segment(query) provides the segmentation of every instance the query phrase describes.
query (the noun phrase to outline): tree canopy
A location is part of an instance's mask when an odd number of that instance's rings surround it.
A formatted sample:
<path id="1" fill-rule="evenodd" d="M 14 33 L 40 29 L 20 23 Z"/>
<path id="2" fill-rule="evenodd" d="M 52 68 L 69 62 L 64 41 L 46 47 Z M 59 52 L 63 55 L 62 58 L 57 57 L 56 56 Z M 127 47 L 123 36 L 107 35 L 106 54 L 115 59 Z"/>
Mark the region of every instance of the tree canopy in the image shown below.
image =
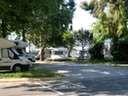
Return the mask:
<path id="1" fill-rule="evenodd" d="M 127 8 L 128 1 L 126 0 L 91 0 L 91 2 L 90 3 L 84 2 L 81 3 L 81 8 L 85 10 L 90 12 L 90 14 L 92 14 L 96 19 L 97 17 L 97 22 L 96 22 L 94 27 L 93 29 L 94 35 L 98 37 L 97 40 L 100 37 L 102 39 L 109 37 L 110 38 L 117 39 L 125 35 L 127 35 L 128 31 L 127 27 L 128 11 L 128 6 Z"/>
<path id="2" fill-rule="evenodd" d="M 74 0 L 68 0 L 70 1 L 62 0 L 1 0 L 0 3 L 0 12 L 1 10 L 0 19 L 0 37 L 1 35 L 4 39 L 5 38 L 10 34 L 13 32 L 15 32 L 20 39 L 22 36 L 22 40 L 24 41 L 28 40 L 34 43 L 37 47 L 44 48 L 47 46 L 54 46 L 52 47 L 58 46 L 62 46 L 63 44 L 63 35 L 66 30 L 69 29 L 69 25 L 72 25 L 73 12 L 75 11 L 75 5 Z"/>
<path id="3" fill-rule="evenodd" d="M 85 46 L 87 46 L 91 44 L 93 40 L 93 35 L 89 30 L 79 29 L 79 30 L 74 32 L 74 38 L 77 42 L 78 40 L 79 45 L 80 43 L 81 49 L 81 55 L 80 53 L 81 56 L 80 57 L 83 61 L 84 57 Z"/>
<path id="4" fill-rule="evenodd" d="M 48 33 L 49 36 L 47 36 L 47 41 L 52 41 L 56 40 L 56 37 L 62 37 L 62 34 L 64 30 L 68 30 L 67 29 L 72 22 L 71 22 L 73 17 L 73 13 L 75 10 L 75 4 L 73 0 L 66 1 L 64 0 L 24 0 L 26 1 L 18 0 L 1 0 L 0 3 L 0 11 L 2 12 L 0 15 L 0 36 L 7 37 L 7 35 L 11 33 L 12 32 L 14 32 L 21 37 L 21 34 L 23 39 L 23 40 L 27 39 L 30 40 L 38 46 L 41 45 L 35 41 L 40 41 L 38 38 L 37 40 L 35 36 L 39 36 L 39 35 Z M 59 43 L 53 42 L 51 42 L 55 44 L 50 44 L 55 46 Z"/>

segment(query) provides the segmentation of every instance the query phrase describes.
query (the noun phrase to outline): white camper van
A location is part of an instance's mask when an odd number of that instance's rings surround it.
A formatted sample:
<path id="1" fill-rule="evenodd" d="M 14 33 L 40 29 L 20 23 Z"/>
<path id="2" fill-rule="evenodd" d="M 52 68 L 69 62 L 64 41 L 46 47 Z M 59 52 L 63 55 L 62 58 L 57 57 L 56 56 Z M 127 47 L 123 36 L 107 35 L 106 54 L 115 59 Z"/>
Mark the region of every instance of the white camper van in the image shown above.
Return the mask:
<path id="1" fill-rule="evenodd" d="M 26 58 L 27 57 L 22 56 L 16 51 L 14 47 L 16 46 L 14 43 L 6 39 L 0 38 L 0 70 L 10 70 L 16 72 L 26 70 L 28 70 L 32 65 L 31 61 Z"/>
<path id="2" fill-rule="evenodd" d="M 10 40 L 16 44 L 15 49 L 22 55 L 23 55 L 29 59 L 30 61 L 35 62 L 35 55 L 30 53 L 26 53 L 25 49 L 28 45 L 28 43 L 20 40 Z"/>

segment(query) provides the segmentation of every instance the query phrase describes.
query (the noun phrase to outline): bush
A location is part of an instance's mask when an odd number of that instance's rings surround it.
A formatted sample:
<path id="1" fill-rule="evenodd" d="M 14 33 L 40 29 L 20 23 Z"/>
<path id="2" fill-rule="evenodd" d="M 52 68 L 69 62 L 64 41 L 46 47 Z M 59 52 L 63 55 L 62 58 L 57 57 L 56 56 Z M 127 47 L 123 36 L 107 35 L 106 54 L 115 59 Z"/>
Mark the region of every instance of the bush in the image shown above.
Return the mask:
<path id="1" fill-rule="evenodd" d="M 126 40 L 124 41 L 119 41 L 113 44 L 112 48 L 111 49 L 111 54 L 112 54 L 114 58 L 113 57 L 114 60 L 123 61 L 128 61 L 128 48 L 127 50 L 128 46 L 128 42 Z"/>
<path id="2" fill-rule="evenodd" d="M 103 59 L 104 55 L 103 57 L 102 50 L 103 42 L 99 42 L 97 43 L 92 47 L 89 49 L 89 53 L 90 53 L 92 58 L 95 59 Z"/>

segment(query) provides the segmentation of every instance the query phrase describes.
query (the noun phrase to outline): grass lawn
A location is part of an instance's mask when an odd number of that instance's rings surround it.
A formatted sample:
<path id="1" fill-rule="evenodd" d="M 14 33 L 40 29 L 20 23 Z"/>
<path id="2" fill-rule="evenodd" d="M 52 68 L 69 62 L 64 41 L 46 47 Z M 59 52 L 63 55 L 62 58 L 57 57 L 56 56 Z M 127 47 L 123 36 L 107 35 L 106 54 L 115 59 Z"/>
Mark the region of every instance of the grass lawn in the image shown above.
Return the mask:
<path id="1" fill-rule="evenodd" d="M 32 69 L 31 67 L 30 71 L 26 72 L 16 72 L 18 73 L 10 72 L 5 71 L 7 72 L 0 72 L 0 78 L 18 78 L 31 77 L 60 77 L 63 75 L 56 73 L 54 73 L 48 70 L 39 68 L 40 69 L 36 68 L 40 65 L 38 64 L 33 64 Z"/>
<path id="2" fill-rule="evenodd" d="M 95 59 L 91 60 L 85 60 L 81 61 L 75 60 L 76 63 L 81 64 L 103 64 L 117 67 L 119 68 L 128 70 L 128 62 L 124 61 L 112 61 L 100 60 Z"/>
<path id="3" fill-rule="evenodd" d="M 79 64 L 103 64 L 115 66 L 118 66 L 122 64 L 128 64 L 128 62 L 120 61 L 109 61 L 103 60 L 93 59 L 89 59 L 91 60 L 86 60 L 80 61 L 76 60 L 75 62 L 77 62 Z"/>

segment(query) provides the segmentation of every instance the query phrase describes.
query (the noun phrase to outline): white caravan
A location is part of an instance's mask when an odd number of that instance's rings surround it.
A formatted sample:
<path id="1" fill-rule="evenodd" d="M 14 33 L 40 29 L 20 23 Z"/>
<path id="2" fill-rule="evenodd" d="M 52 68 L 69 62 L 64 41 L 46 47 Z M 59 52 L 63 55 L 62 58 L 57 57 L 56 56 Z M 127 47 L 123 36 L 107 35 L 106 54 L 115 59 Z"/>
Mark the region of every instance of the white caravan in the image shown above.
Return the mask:
<path id="1" fill-rule="evenodd" d="M 83 53 L 82 48 L 81 46 L 77 47 L 79 46 L 75 47 L 74 46 L 73 50 L 72 50 L 70 55 L 75 58 L 79 58 L 78 59 L 81 57 L 81 53 L 82 51 Z M 89 46 L 85 46 L 87 47 L 84 47 L 84 59 L 91 59 L 91 55 L 88 50 L 89 50 Z"/>
<path id="2" fill-rule="evenodd" d="M 67 48 L 46 48 L 44 51 L 44 58 L 47 60 L 66 60 L 68 58 L 67 53 Z"/>
<path id="3" fill-rule="evenodd" d="M 30 61 L 35 62 L 35 55 L 30 53 L 26 53 L 25 49 L 28 45 L 28 43 L 20 40 L 10 40 L 16 44 L 15 49 L 22 55 L 23 55 L 29 59 Z"/>
<path id="4" fill-rule="evenodd" d="M 16 72 L 26 70 L 28 70 L 32 65 L 31 61 L 26 58 L 27 57 L 22 56 L 16 51 L 14 47 L 16 46 L 14 43 L 6 39 L 0 38 L 0 70 L 10 70 Z"/>

